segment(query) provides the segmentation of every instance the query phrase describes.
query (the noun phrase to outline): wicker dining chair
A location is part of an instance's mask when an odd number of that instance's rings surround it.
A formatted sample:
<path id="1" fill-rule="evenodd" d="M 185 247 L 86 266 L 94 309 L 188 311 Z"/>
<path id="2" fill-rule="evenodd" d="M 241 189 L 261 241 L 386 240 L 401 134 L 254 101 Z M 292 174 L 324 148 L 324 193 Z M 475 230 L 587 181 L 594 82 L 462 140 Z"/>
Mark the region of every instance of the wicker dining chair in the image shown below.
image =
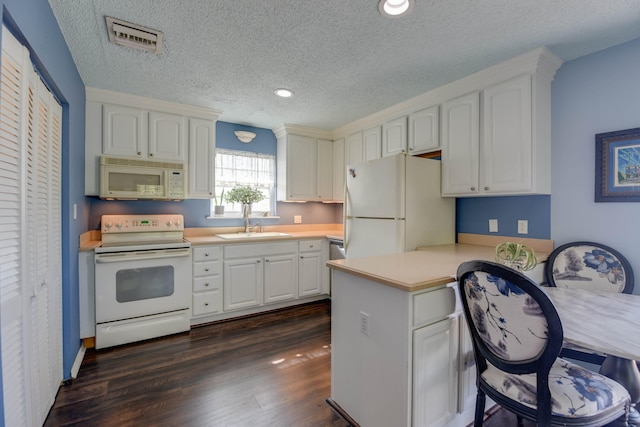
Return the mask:
<path id="1" fill-rule="evenodd" d="M 543 289 L 521 273 L 496 263 L 483 261 L 471 261 L 460 265 L 457 272 L 460 294 L 466 320 L 471 334 L 477 369 L 477 392 L 474 427 L 482 426 L 487 395 L 504 408 L 523 418 L 534 420 L 540 426 L 601 426 L 628 415 L 630 397 L 626 389 L 615 381 L 558 357 L 563 342 L 563 328 L 556 309 Z"/>

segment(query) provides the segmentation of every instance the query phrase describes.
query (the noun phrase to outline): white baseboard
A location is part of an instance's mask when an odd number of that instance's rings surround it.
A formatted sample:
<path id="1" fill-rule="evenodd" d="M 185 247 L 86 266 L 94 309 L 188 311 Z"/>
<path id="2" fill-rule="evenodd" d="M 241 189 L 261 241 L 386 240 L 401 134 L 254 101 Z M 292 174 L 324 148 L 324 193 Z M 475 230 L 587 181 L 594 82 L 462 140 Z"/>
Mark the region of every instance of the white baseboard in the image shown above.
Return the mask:
<path id="1" fill-rule="evenodd" d="M 77 376 L 84 357 L 86 350 L 85 346 L 81 346 L 75 359 L 71 369 L 71 378 L 75 379 Z"/>

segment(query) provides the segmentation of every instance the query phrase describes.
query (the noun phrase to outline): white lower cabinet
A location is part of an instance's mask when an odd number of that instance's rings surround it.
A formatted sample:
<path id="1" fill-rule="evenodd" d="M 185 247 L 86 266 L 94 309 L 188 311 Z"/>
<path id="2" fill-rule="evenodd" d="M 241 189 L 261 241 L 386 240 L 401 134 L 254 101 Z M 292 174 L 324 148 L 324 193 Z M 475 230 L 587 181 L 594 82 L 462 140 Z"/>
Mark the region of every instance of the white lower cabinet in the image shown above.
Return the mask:
<path id="1" fill-rule="evenodd" d="M 222 284 L 222 247 L 218 246 L 206 246 L 193 248 L 193 296 L 192 315 L 196 316 L 221 313 L 222 309 L 223 293 Z"/>
<path id="2" fill-rule="evenodd" d="M 413 426 L 446 426 L 456 417 L 458 394 L 458 324 L 459 320 L 457 317 L 452 319 L 446 319 L 428 326 L 413 331 Z"/>
<path id="3" fill-rule="evenodd" d="M 473 420 L 473 407 L 471 395 L 475 396 L 474 372 L 470 369 L 461 372 L 460 357 L 469 357 L 469 347 L 464 347 L 465 355 L 461 354 L 459 317 L 457 311 L 455 285 L 410 292 L 342 271 L 332 269 L 332 339 L 331 402 L 341 408 L 359 424 L 371 427 L 401 426 L 406 427 L 465 427 Z M 460 406 L 461 395 L 465 398 L 465 407 Z M 460 382 L 461 374 L 467 383 Z"/>
<path id="4" fill-rule="evenodd" d="M 299 269 L 298 280 L 298 294 L 300 297 L 304 296 L 317 295 L 322 293 L 322 275 L 324 263 L 322 248 L 323 240 L 307 240 L 299 242 L 299 258 L 298 265 Z"/>
<path id="5" fill-rule="evenodd" d="M 295 299 L 297 296 L 297 287 L 298 283 L 296 271 L 296 253 L 291 254 L 269 256 L 264 258 L 264 304 Z"/>
<path id="6" fill-rule="evenodd" d="M 224 247 L 224 311 L 255 307 L 268 303 L 296 298 L 297 268 L 296 269 L 297 241 L 287 241 L 261 244 L 247 244 L 229 245 Z"/>

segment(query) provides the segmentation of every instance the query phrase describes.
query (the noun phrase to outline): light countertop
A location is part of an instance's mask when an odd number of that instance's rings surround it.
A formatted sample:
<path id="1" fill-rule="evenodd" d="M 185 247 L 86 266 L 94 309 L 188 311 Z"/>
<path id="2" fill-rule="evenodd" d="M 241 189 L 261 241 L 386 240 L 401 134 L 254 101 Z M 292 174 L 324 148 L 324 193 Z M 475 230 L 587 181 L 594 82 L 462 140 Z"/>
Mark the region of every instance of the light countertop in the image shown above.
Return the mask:
<path id="1" fill-rule="evenodd" d="M 394 254 L 360 258 L 328 261 L 328 266 L 333 269 L 345 272 L 409 292 L 421 290 L 443 285 L 455 280 L 457 269 L 461 263 L 472 260 L 484 260 L 493 261 L 495 256 L 495 246 L 485 246 L 466 244 L 450 244 L 424 247 L 417 251 Z M 536 252 L 539 263 L 546 260 L 548 253 Z"/>

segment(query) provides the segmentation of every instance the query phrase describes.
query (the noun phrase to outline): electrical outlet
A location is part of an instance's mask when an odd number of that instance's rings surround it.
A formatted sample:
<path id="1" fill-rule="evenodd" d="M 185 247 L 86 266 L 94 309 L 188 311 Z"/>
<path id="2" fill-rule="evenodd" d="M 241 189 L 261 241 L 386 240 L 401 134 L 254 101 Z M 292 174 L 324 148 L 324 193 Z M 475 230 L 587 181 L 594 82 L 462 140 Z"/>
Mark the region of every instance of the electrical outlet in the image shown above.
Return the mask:
<path id="1" fill-rule="evenodd" d="M 498 232 L 498 220 L 496 219 L 489 219 L 489 232 L 495 233 Z"/>
<path id="2" fill-rule="evenodd" d="M 528 234 L 528 220 L 518 220 L 518 231 L 517 229 L 518 234 Z"/>
<path id="3" fill-rule="evenodd" d="M 301 215 L 294 215 L 294 222 L 295 224 L 299 224 L 302 223 L 302 219 Z"/>
<path id="4" fill-rule="evenodd" d="M 361 311 L 360 314 L 360 329 L 361 333 L 367 336 L 369 335 L 369 315 L 366 313 Z"/>

